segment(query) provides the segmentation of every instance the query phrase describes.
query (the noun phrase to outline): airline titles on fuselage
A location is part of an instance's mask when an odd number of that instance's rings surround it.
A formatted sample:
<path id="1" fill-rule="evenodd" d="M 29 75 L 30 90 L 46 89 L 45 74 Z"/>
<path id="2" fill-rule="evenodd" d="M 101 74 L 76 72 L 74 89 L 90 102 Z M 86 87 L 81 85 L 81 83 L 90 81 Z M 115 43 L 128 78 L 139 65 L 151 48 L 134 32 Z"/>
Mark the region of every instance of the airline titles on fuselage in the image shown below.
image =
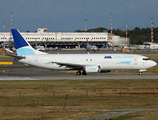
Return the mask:
<path id="1" fill-rule="evenodd" d="M 104 59 L 113 59 L 111 58 L 118 59 L 132 59 L 134 57 L 132 56 L 113 56 L 115 57 L 109 56 L 105 56 Z"/>

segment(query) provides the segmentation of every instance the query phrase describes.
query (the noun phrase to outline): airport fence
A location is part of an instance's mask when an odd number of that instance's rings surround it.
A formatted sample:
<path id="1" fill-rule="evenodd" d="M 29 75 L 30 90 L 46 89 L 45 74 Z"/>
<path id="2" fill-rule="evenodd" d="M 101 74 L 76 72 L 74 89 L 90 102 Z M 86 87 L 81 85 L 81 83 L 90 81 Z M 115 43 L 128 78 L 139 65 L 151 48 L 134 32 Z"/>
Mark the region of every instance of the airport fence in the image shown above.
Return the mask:
<path id="1" fill-rule="evenodd" d="M 116 97 L 127 96 L 143 96 L 158 97 L 158 91 L 157 89 L 149 90 L 138 90 L 134 91 L 124 90 L 112 90 L 102 91 L 95 89 L 51 89 L 45 88 L 41 89 L 36 88 L 32 89 L 22 89 L 10 90 L 12 89 L 6 90 L 0 89 L 0 96 L 3 97 L 17 97 L 21 98 L 32 97 L 39 97 L 37 98 L 49 97 L 54 98 L 65 97 L 65 95 L 69 95 L 69 97 L 80 97 L 84 98 L 89 97 L 105 97 L 112 96 Z"/>

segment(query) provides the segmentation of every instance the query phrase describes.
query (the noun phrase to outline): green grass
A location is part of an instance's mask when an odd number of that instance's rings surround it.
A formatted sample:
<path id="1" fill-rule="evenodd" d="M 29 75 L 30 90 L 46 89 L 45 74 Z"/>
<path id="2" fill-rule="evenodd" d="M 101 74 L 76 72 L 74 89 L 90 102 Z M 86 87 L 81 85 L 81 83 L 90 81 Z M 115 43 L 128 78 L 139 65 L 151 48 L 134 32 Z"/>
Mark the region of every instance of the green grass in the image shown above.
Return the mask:
<path id="1" fill-rule="evenodd" d="M 90 117 L 97 114 L 108 111 L 108 109 L 144 109 L 158 109 L 158 79 L 156 80 L 55 80 L 49 81 L 45 80 L 37 81 L 0 81 L 0 113 L 1 119 L 65 119 L 63 118 L 70 119 L 78 119 L 78 120 L 83 118 Z M 68 98 L 66 102 L 65 111 L 63 109 L 65 102 L 66 94 L 69 94 Z M 124 119 L 132 118 L 132 116 L 128 115 Z M 139 115 L 133 115 L 133 119 L 139 117 Z M 155 93 L 153 97 L 153 95 L 153 89 Z M 138 94 L 140 93 L 146 93 L 144 94 Z M 76 109 L 78 111 L 72 111 Z M 121 95 L 119 94 L 121 90 Z M 144 113 L 144 118 L 146 116 Z M 157 114 L 155 118 L 158 117 Z M 134 93 L 136 94 L 129 94 Z"/>

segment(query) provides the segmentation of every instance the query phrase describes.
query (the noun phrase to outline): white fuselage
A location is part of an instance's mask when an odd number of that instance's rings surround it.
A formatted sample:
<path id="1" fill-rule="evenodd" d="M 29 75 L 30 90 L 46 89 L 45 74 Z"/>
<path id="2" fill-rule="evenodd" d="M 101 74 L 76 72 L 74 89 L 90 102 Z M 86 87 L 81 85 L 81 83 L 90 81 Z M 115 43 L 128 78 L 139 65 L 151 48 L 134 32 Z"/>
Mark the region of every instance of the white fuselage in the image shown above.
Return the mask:
<path id="1" fill-rule="evenodd" d="M 129 54 L 43 54 L 44 55 L 40 54 L 36 55 L 28 55 L 24 56 L 27 57 L 18 61 L 29 65 L 37 66 L 43 68 L 58 70 L 64 70 L 73 69 L 70 67 L 62 66 L 55 63 L 56 62 L 66 63 L 75 64 L 79 64 L 87 66 L 98 65 L 100 66 L 102 71 L 107 70 L 145 70 L 154 66 L 158 64 L 157 63 L 151 60 L 147 59 L 147 57 L 141 55 Z"/>

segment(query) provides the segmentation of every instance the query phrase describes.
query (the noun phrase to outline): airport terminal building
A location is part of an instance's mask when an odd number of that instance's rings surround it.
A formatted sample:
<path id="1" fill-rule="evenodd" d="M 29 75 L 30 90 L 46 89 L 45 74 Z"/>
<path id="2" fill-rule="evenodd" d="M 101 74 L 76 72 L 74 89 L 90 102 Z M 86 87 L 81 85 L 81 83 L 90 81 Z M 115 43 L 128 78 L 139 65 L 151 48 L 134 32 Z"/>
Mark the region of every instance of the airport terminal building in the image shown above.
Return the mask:
<path id="1" fill-rule="evenodd" d="M 47 47 L 68 48 L 79 48 L 86 47 L 87 41 L 88 39 L 89 44 L 98 46 L 100 48 L 104 47 L 105 48 L 109 46 L 110 46 L 111 38 L 111 34 L 108 34 L 108 32 L 48 32 L 46 28 L 38 28 L 36 33 L 28 32 L 21 32 L 22 36 L 33 46 L 38 45 L 42 45 Z M 126 43 L 126 38 L 118 36 L 113 35 L 112 38 L 112 42 L 113 46 L 125 45 Z M 12 38 L 11 33 L 7 32 L 1 32 L 0 35 L 0 42 L 2 43 L 5 41 L 12 40 Z M 128 45 L 129 43 L 129 39 L 127 39 Z"/>

